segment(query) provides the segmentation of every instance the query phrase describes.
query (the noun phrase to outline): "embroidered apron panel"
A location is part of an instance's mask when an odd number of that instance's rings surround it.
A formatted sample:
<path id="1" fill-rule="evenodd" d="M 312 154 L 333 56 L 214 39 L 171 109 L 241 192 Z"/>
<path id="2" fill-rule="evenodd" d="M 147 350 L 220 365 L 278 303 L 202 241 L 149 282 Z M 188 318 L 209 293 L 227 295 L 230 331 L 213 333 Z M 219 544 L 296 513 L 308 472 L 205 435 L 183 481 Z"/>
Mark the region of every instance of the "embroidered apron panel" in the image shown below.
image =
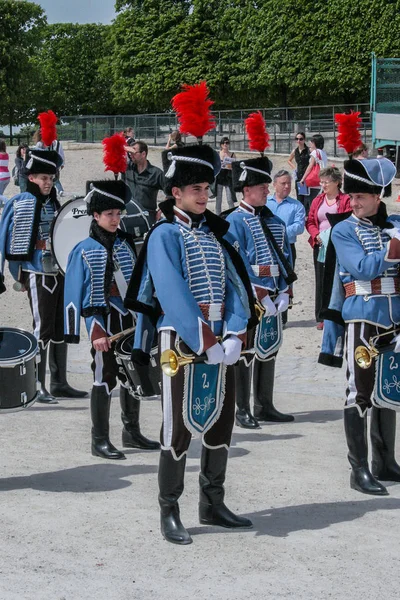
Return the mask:
<path id="1" fill-rule="evenodd" d="M 272 354 L 277 352 L 282 343 L 282 318 L 280 313 L 279 315 L 263 317 L 257 327 L 255 341 L 255 352 L 257 357 L 261 360 L 268 358 Z"/>
<path id="2" fill-rule="evenodd" d="M 400 411 L 400 353 L 388 352 L 379 355 L 376 359 L 376 378 L 373 403 L 383 408 L 388 408 L 396 411 Z"/>
<path id="3" fill-rule="evenodd" d="M 206 433 L 214 424 L 219 418 L 223 405 L 225 395 L 226 365 L 208 365 L 203 363 L 185 365 L 184 370 L 183 417 L 186 428 L 195 436 Z"/>

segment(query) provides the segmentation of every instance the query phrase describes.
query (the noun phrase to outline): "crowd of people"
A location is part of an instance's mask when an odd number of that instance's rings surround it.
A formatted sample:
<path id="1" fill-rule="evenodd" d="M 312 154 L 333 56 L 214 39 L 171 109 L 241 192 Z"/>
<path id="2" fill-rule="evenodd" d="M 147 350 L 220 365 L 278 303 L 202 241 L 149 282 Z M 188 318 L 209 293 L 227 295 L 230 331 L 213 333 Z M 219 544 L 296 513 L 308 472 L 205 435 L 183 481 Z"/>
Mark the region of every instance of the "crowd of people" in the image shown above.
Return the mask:
<path id="1" fill-rule="evenodd" d="M 395 412 L 387 407 L 389 393 L 375 375 L 375 358 L 366 369 L 355 360 L 355 350 L 373 337 L 390 333 L 394 341 L 391 352 L 400 352 L 400 287 L 398 268 L 400 261 L 400 218 L 387 215 L 381 196 L 396 174 L 388 159 L 368 159 L 367 148 L 362 146 L 344 164 L 344 179 L 338 167 L 328 166 L 323 137 L 317 133 L 307 142 L 303 131 L 296 135 L 297 147 L 287 160 L 292 172 L 282 169 L 273 174 L 273 164 L 260 150 L 260 156 L 238 160 L 226 136 L 221 139 L 219 153 L 206 144 L 185 144 L 179 132 L 172 132 L 162 156 L 163 170 L 149 163 L 147 143 L 136 139 L 132 127 L 125 131 L 126 170 L 119 179 L 88 182 L 87 213 L 91 217 L 90 234 L 71 251 L 64 276 L 51 253 L 49 229 L 59 208 L 60 174 L 66 160 L 59 140 L 46 145 L 39 130 L 34 147 L 18 146 L 14 175 L 21 192 L 5 204 L 0 223 L 0 293 L 5 292 L 4 269 L 6 260 L 14 278 L 27 293 L 41 359 L 37 370 L 40 387 L 36 402 L 55 404 L 60 397 L 84 397 L 88 392 L 73 389 L 67 382 L 67 344 L 80 342 L 80 321 L 83 316 L 91 345 L 93 381 L 90 402 L 92 426 L 91 449 L 93 456 L 120 461 L 126 456 L 109 441 L 110 394 L 119 382 L 123 446 L 161 451 L 158 476 L 161 533 L 168 542 L 184 545 L 193 542 L 180 517 L 179 499 L 183 493 L 186 457 L 193 434 L 202 436 L 199 517 L 201 523 L 239 529 L 252 528 L 251 521 L 232 512 L 225 504 L 224 484 L 233 425 L 254 430 L 264 421 L 289 422 L 295 419 L 274 407 L 275 363 L 294 294 L 297 237 L 308 229 L 315 271 L 315 315 L 318 329 L 325 329 L 320 362 L 337 366 L 339 342 L 346 334 L 347 388 L 344 418 L 352 488 L 367 494 L 388 494 L 381 480 L 400 481 L 400 468 L 394 457 Z M 130 360 L 136 373 L 148 372 L 152 349 L 157 345 L 161 363 L 168 368 L 160 370 L 162 410 L 161 443 L 147 439 L 140 431 L 139 414 L 143 391 L 132 374 L 122 367 L 115 354 L 116 338 L 134 329 Z M 131 199 L 141 207 L 151 227 L 138 257 L 132 236 L 119 228 L 122 213 L 130 210 Z M 0 140 L 0 181 L 3 193 L 10 178 L 6 148 Z M 368 464 L 368 446 L 365 431 L 367 410 L 372 407 L 372 468 Z M 383 374 L 391 373 L 386 355 L 378 356 Z M 50 393 L 46 388 L 47 353 L 50 367 Z M 214 212 L 207 208 L 214 191 L 217 200 Z M 229 209 L 221 213 L 224 188 Z M 160 190 L 166 198 L 158 204 Z M 318 179 L 307 179 L 317 171 Z M 294 180 L 296 198 L 291 195 Z"/>

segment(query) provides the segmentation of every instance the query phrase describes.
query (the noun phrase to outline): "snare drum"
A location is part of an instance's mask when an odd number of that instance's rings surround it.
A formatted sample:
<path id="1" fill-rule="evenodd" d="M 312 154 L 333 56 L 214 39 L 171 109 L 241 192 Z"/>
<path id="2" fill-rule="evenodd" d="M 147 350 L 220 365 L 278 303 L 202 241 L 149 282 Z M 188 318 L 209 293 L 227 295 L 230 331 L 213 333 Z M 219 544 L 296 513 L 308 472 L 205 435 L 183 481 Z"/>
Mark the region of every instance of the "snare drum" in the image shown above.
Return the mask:
<path id="1" fill-rule="evenodd" d="M 37 363 L 40 359 L 38 343 L 35 337 L 30 333 L 20 329 L 5 327 L 0 327 L 0 413 L 20 411 L 32 405 L 36 399 L 37 392 L 40 386 L 37 382 Z"/>
<path id="2" fill-rule="evenodd" d="M 80 242 L 88 237 L 92 221 L 92 217 L 87 214 L 87 205 L 84 197 L 79 197 L 68 201 L 61 207 L 53 222 L 50 235 L 52 251 L 54 257 L 62 273 L 65 274 L 69 255 L 73 248 Z"/>
<path id="3" fill-rule="evenodd" d="M 161 393 L 160 389 L 161 373 L 158 354 L 158 350 L 157 346 L 153 347 L 151 351 L 150 366 L 142 366 L 134 365 L 131 360 L 131 355 L 134 338 L 134 333 L 124 337 L 117 342 L 115 350 L 116 360 L 119 365 L 121 370 L 131 385 L 132 392 L 136 395 L 141 398 L 157 395 Z"/>
<path id="4" fill-rule="evenodd" d="M 138 255 L 143 243 L 144 237 L 151 227 L 148 219 L 149 213 L 141 208 L 137 203 L 132 200 L 126 205 L 127 215 L 122 216 L 120 224 L 121 230 L 126 232 L 133 236 L 137 253 Z"/>

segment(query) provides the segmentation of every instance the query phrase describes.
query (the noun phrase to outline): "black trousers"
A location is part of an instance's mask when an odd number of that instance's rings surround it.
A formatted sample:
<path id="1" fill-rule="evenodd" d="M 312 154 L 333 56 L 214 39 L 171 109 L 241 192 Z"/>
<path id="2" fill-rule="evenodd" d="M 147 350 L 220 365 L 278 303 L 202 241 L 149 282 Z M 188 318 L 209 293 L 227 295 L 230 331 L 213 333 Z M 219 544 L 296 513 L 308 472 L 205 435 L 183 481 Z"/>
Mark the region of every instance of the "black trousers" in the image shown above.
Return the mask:
<path id="1" fill-rule="evenodd" d="M 317 323 L 323 321 L 319 316 L 320 311 L 322 308 L 322 293 L 324 274 L 325 264 L 318 261 L 317 259 L 319 252 L 320 248 L 317 244 L 313 249 L 313 254 L 315 277 L 315 316 Z"/>

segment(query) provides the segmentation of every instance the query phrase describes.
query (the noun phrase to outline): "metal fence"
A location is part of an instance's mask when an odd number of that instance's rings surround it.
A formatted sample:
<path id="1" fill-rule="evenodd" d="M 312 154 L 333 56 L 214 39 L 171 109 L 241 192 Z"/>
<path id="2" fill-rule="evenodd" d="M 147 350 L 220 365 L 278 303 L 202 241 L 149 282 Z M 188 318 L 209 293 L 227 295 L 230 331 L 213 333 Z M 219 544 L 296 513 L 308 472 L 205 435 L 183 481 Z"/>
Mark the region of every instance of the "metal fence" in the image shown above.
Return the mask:
<path id="1" fill-rule="evenodd" d="M 249 150 L 244 124 L 245 118 L 252 112 L 260 110 L 265 118 L 270 138 L 269 153 L 289 154 L 293 150 L 295 134 L 303 130 L 308 138 L 315 133 L 321 133 L 325 139 L 325 149 L 330 156 L 346 156 L 345 151 L 337 147 L 334 114 L 353 110 L 360 111 L 362 120 L 362 135 L 364 143 L 371 144 L 371 124 L 369 104 L 347 104 L 343 105 L 241 109 L 214 112 L 216 127 L 203 140 L 217 148 L 221 136 L 229 136 L 232 148 L 238 151 Z M 107 137 L 128 127 L 133 127 L 136 139 L 140 139 L 151 145 L 162 147 L 166 145 L 169 134 L 178 127 L 175 114 L 171 113 L 128 115 L 61 116 L 58 128 L 58 136 L 61 141 L 96 143 Z M 189 138 L 185 141 L 195 141 Z"/>

